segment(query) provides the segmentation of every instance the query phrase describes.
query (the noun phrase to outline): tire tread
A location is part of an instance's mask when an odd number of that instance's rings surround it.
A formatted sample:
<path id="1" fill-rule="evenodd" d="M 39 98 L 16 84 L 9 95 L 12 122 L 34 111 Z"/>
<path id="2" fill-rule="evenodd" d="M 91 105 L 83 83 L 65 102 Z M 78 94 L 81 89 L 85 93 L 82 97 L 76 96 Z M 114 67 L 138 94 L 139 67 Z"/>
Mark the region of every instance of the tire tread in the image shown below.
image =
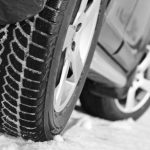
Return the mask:
<path id="1" fill-rule="evenodd" d="M 52 60 L 57 39 L 63 18 L 65 8 L 68 2 L 67 0 L 47 0 L 46 4 L 44 8 L 40 13 L 33 17 L 17 23 L 0 28 L 0 35 L 1 39 L 0 50 L 0 58 L 2 62 L 0 66 L 0 72 L 2 72 L 2 78 L 0 78 L 0 97 L 1 101 L 0 106 L 0 128 L 6 133 L 10 135 L 16 136 L 20 136 L 25 139 L 36 141 L 42 141 L 46 140 L 43 124 L 43 113 L 46 84 L 48 74 L 50 65 Z"/>

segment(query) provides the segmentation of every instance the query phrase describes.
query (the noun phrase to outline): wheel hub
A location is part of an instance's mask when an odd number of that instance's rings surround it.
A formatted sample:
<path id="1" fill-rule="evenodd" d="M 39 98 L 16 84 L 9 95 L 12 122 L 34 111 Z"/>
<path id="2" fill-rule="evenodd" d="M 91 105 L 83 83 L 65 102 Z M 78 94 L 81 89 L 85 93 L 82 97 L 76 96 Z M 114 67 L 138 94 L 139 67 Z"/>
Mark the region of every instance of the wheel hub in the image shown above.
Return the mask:
<path id="1" fill-rule="evenodd" d="M 54 107 L 56 112 L 60 112 L 66 107 L 74 92 L 78 83 L 85 65 L 88 54 L 90 50 L 90 48 L 94 34 L 98 16 L 101 1 L 95 0 L 82 0 L 81 2 L 80 0 L 80 5 L 77 13 L 70 25 L 69 25 L 62 51 L 66 50 L 63 67 L 62 67 L 59 81 L 57 85 L 56 86 L 54 96 Z"/>

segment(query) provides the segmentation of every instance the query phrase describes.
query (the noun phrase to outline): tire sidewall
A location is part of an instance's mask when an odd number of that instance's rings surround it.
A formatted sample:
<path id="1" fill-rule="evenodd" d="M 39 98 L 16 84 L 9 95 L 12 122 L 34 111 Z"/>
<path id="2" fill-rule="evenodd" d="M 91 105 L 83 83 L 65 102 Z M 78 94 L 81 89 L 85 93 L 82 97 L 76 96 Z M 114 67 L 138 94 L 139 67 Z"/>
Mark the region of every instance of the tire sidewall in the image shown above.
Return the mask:
<path id="1" fill-rule="evenodd" d="M 100 15 L 99 15 L 96 27 L 95 32 L 87 59 L 82 73 L 78 83 L 74 92 L 67 105 L 64 109 L 64 110 L 58 113 L 54 111 L 54 103 L 53 105 L 54 99 L 54 94 L 56 79 L 57 74 L 59 65 L 59 63 L 62 51 L 63 45 L 67 31 L 68 27 L 70 23 L 71 19 L 77 0 L 69 0 L 68 5 L 65 12 L 63 22 L 59 32 L 58 39 L 56 45 L 53 59 L 49 74 L 47 86 L 45 101 L 44 116 L 44 129 L 46 137 L 48 140 L 53 138 L 53 136 L 60 133 L 64 128 L 71 114 L 74 107 L 83 87 L 89 68 L 94 52 L 99 34 L 102 24 L 102 20 L 104 13 L 106 3 L 104 3 L 100 10 Z M 107 1 L 108 0 L 104 1 L 107 2 Z"/>

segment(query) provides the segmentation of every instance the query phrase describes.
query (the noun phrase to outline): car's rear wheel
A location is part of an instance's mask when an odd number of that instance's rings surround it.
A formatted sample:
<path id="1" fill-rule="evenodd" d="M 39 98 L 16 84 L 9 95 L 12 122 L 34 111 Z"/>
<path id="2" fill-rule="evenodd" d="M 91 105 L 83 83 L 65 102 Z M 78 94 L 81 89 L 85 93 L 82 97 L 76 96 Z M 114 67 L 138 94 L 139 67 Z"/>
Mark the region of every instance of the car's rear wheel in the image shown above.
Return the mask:
<path id="1" fill-rule="evenodd" d="M 98 87 L 100 83 L 95 82 L 90 80 L 87 80 L 82 93 L 81 96 L 81 102 L 84 109 L 89 113 L 96 116 L 111 120 L 118 120 L 130 118 L 137 119 L 146 111 L 150 104 L 150 56 L 150 52 L 148 52 L 142 62 L 138 65 L 131 85 L 127 93 L 127 94 L 126 98 L 122 99 L 109 98 L 108 95 L 105 97 L 100 96 L 100 93 L 95 93 L 95 90 L 93 93 L 93 89 L 98 88 Z"/>
<path id="2" fill-rule="evenodd" d="M 43 141 L 52 139 L 54 135 L 60 134 L 64 128 L 70 116 L 76 102 L 82 89 L 84 82 L 93 54 L 100 29 L 102 21 L 104 9 L 106 5 L 106 1 L 96 0 L 47 0 L 45 7 L 39 14 L 22 22 L 19 22 L 13 25 L 8 25 L 1 28 L 1 47 L 0 56 L 1 60 L 0 71 L 0 94 L 1 104 L 0 119 L 1 117 L 0 126 L 2 131 L 13 136 L 20 136 L 26 139 L 30 139 L 36 141 Z"/>

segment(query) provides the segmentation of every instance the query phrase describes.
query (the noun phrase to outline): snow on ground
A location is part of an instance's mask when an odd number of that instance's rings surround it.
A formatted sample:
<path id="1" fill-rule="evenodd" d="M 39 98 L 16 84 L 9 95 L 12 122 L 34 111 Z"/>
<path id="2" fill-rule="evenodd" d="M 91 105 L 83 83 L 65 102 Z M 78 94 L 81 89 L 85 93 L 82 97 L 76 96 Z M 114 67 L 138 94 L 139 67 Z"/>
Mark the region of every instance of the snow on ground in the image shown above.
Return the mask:
<path id="1" fill-rule="evenodd" d="M 8 136 L 4 135 L 0 135 L 0 150 L 84 150 L 82 149 L 89 150 L 150 150 L 150 144 L 149 140 L 150 138 L 150 127 L 149 129 L 150 123 L 150 111 L 147 112 L 139 121 L 135 122 L 131 119 L 124 121 L 111 122 L 104 120 L 92 117 L 80 112 L 76 111 L 74 111 L 70 120 L 64 132 L 63 136 L 56 136 L 54 140 L 42 143 L 35 143 L 31 141 L 25 141 L 21 139 Z"/>

